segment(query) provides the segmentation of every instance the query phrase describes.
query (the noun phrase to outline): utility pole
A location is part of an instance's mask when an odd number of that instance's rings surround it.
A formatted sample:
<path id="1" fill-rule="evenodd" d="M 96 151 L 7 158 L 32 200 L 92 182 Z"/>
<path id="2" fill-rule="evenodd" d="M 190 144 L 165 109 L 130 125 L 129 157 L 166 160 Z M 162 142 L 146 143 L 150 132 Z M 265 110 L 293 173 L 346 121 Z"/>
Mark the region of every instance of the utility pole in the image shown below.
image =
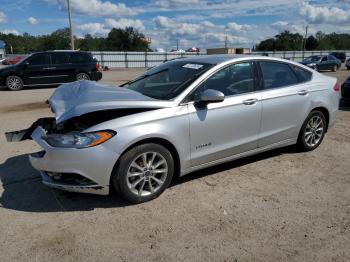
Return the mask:
<path id="1" fill-rule="evenodd" d="M 179 40 L 177 38 L 176 43 L 176 49 L 178 52 L 179 48 Z"/>
<path id="2" fill-rule="evenodd" d="M 308 30 L 308 24 L 305 29 L 305 37 L 302 42 L 302 56 L 304 60 L 304 55 L 307 38 Z"/>
<path id="3" fill-rule="evenodd" d="M 225 39 L 225 43 L 224 44 L 226 49 L 228 46 L 228 30 L 230 30 L 226 27 L 224 30 Z"/>
<path id="4" fill-rule="evenodd" d="M 69 19 L 70 34 L 71 40 L 71 48 L 72 50 L 76 49 L 74 47 L 74 42 L 73 31 L 72 27 L 71 14 L 70 4 L 70 0 L 67 0 L 68 17 Z"/>

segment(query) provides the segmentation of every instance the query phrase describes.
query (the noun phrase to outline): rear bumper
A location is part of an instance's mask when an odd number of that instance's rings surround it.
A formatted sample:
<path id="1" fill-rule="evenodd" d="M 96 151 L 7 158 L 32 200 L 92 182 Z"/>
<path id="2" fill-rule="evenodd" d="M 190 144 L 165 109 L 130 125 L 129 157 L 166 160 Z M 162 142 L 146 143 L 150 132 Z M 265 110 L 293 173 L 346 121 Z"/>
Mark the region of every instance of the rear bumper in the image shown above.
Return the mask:
<path id="1" fill-rule="evenodd" d="M 91 72 L 91 80 L 98 81 L 102 79 L 102 72 L 98 71 L 94 72 Z"/>

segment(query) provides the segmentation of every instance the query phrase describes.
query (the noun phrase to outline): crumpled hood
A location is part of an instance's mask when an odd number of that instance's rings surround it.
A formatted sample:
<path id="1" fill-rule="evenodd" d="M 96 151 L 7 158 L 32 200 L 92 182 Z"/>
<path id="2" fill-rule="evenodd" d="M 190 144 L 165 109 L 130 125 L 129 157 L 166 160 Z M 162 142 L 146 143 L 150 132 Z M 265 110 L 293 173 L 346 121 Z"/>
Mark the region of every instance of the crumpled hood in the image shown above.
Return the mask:
<path id="1" fill-rule="evenodd" d="M 113 109 L 138 108 L 163 108 L 171 106 L 173 102 L 157 100 L 143 95 L 135 91 L 121 87 L 105 85 L 90 81 L 78 81 L 70 83 L 64 84 L 57 88 L 48 101 L 52 110 L 55 114 L 56 118 L 56 123 L 60 123 L 73 117 L 79 116 L 88 113 L 97 111 Z"/>

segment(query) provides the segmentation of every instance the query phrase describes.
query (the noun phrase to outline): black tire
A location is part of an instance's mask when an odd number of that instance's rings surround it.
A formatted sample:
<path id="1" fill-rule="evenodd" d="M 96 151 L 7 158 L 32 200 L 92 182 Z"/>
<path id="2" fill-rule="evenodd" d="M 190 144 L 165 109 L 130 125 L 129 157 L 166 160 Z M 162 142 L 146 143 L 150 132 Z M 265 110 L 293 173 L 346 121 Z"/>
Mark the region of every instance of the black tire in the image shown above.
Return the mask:
<path id="1" fill-rule="evenodd" d="M 8 76 L 6 79 L 6 86 L 9 90 L 14 91 L 18 91 L 23 89 L 24 83 L 23 85 L 23 81 L 20 77 L 12 75 L 13 76 Z"/>
<path id="2" fill-rule="evenodd" d="M 335 64 L 332 68 L 332 72 L 336 72 L 338 70 L 338 66 L 336 65 Z"/>
<path id="3" fill-rule="evenodd" d="M 311 112 L 304 122 L 300 131 L 298 139 L 298 146 L 304 151 L 311 151 L 317 148 L 322 142 L 327 129 L 327 123 L 324 114 L 320 111 L 316 110 Z M 319 140 L 314 145 L 310 145 L 310 141 L 306 138 L 309 138 L 307 133 L 311 132 L 311 133 L 315 135 L 316 130 L 310 131 L 310 127 L 309 129 L 308 124 L 311 120 L 312 119 L 319 118 L 322 122 L 322 128 L 323 126 L 322 134 L 318 133 L 317 132 L 317 136 L 321 135 L 320 136 Z"/>
<path id="4" fill-rule="evenodd" d="M 347 67 L 347 70 L 350 70 L 350 67 Z"/>
<path id="5" fill-rule="evenodd" d="M 172 156 L 170 152 L 164 146 L 157 144 L 150 143 L 148 144 L 142 144 L 135 147 L 131 149 L 122 155 L 112 173 L 111 184 L 121 197 L 127 201 L 135 204 L 149 201 L 156 198 L 168 187 L 171 182 L 174 172 L 174 161 Z M 153 152 L 159 154 L 165 159 L 167 167 L 167 174 L 162 185 L 156 184 L 159 187 L 154 193 L 148 192 L 150 194 L 144 196 L 135 194 L 130 187 L 130 183 L 128 175 L 129 169 L 131 165 L 135 160 L 139 156 L 145 153 L 150 154 Z M 142 189 L 143 188 L 150 187 L 148 183 L 152 183 L 151 177 L 147 179 L 143 185 Z M 145 173 L 142 175 L 137 177 L 133 182 L 137 179 L 145 178 Z M 140 192 L 140 188 L 133 190 Z"/>
<path id="6" fill-rule="evenodd" d="M 82 80 L 90 80 L 90 76 L 86 73 L 79 73 L 76 75 L 76 79 L 77 81 Z"/>

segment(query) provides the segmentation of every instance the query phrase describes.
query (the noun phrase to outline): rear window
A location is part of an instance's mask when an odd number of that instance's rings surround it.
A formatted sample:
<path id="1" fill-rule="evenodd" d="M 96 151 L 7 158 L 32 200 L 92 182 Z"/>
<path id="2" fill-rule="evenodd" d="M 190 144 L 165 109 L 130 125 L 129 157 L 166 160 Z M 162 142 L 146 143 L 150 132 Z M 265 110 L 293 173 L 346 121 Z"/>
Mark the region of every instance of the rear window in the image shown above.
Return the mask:
<path id="1" fill-rule="evenodd" d="M 52 52 L 51 57 L 52 64 L 65 64 L 70 63 L 70 55 L 67 53 L 53 53 Z"/>
<path id="2" fill-rule="evenodd" d="M 288 64 L 276 62 L 272 62 L 262 61 L 264 62 L 259 62 L 262 73 L 264 86 L 264 89 L 270 89 L 293 85 L 298 83 L 298 80 L 296 75 L 289 66 Z"/>
<path id="3" fill-rule="evenodd" d="M 92 57 L 89 54 L 85 53 L 73 53 L 72 55 L 72 59 L 73 63 L 85 63 L 90 62 L 92 61 Z"/>
<path id="4" fill-rule="evenodd" d="M 297 66 L 293 66 L 292 65 L 293 69 L 297 75 L 300 83 L 310 81 L 312 77 L 312 73 L 309 71 L 301 68 Z"/>

